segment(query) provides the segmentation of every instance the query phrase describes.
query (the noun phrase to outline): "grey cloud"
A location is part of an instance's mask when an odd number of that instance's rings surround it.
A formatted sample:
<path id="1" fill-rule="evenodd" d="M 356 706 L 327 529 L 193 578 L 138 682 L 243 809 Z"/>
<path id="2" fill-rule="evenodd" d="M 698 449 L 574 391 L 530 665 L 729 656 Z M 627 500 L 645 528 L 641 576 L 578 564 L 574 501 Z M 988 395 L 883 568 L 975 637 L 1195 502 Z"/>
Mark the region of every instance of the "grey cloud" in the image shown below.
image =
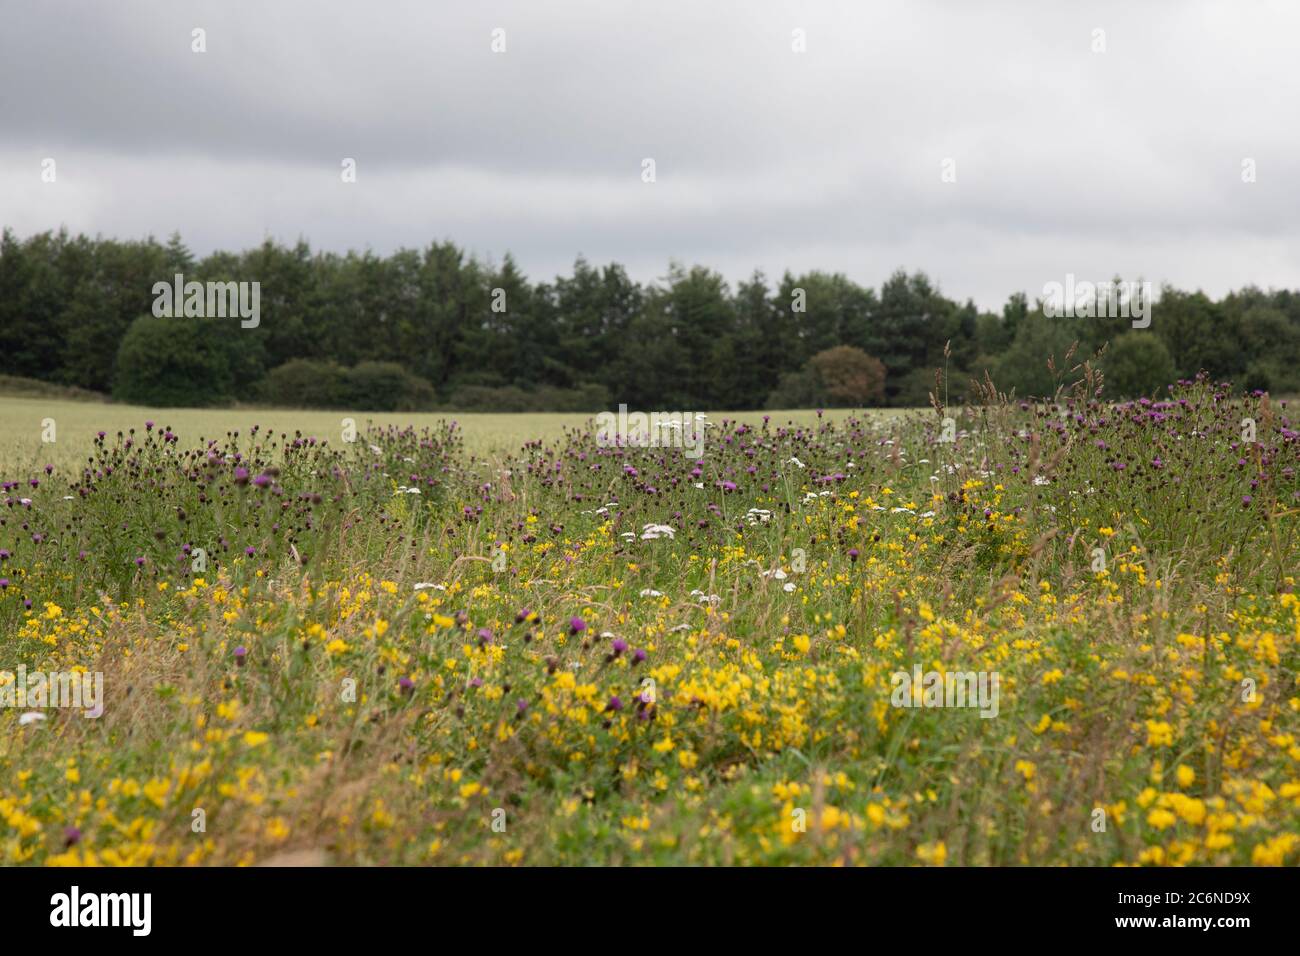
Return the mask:
<path id="1" fill-rule="evenodd" d="M 618 259 L 644 280 L 664 274 L 670 258 L 715 267 L 731 278 L 823 267 L 875 285 L 897 266 L 927 270 L 949 294 L 995 308 L 1014 290 L 1036 291 L 1064 273 L 1138 276 L 1218 293 L 1246 284 L 1299 286 L 1300 133 L 1291 121 L 1300 91 L 1300 65 L 1290 47 L 1300 22 L 1295 4 L 1230 2 L 1129 4 L 661 2 L 653 5 L 597 3 L 135 3 L 9 3 L 0 17 L 0 221 L 23 234 L 60 226 L 127 237 L 179 229 L 196 252 L 306 237 L 317 247 L 390 249 L 447 237 L 487 257 L 511 251 L 533 278 L 549 278 L 581 253 L 596 262 Z M 49 155 L 60 164 L 57 185 L 41 184 L 39 162 Z M 358 183 L 338 181 L 342 157 L 358 160 Z M 190 29 L 207 30 L 208 53 L 190 53 Z M 492 28 L 506 29 L 508 53 L 490 53 Z M 658 182 L 640 182 L 641 158 L 656 159 Z M 807 31 L 808 53 L 790 52 L 794 28 Z M 1241 183 L 1241 161 L 1258 163 L 1258 183 Z M 944 158 L 957 162 L 958 182 L 939 181 Z M 1105 29 L 1107 53 L 1090 51 L 1095 28 Z"/>

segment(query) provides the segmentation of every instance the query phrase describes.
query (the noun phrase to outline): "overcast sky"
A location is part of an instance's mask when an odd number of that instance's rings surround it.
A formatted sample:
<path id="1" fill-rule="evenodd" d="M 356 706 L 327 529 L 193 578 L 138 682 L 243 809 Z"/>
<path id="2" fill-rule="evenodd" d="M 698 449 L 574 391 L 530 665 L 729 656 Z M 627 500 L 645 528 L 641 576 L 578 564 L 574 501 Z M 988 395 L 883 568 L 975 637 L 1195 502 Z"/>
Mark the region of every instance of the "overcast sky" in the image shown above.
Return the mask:
<path id="1" fill-rule="evenodd" d="M 304 237 L 316 248 L 390 250 L 448 238 L 484 258 L 511 253 L 534 281 L 568 271 L 579 253 L 596 263 L 618 260 L 642 281 L 663 276 L 670 260 L 708 265 L 732 278 L 820 268 L 876 286 L 897 267 L 926 270 L 951 297 L 996 309 L 1015 289 L 1038 295 L 1049 280 L 1137 277 L 1217 294 L 1245 285 L 1300 287 L 1300 2 L 1152 0 L 1118 2 L 762 2 L 758 0 L 367 2 L 262 0 L 65 2 L 0 0 L 0 222 L 23 236 L 59 227 L 126 238 L 179 232 L 197 254 Z M 356 158 L 356 183 L 340 180 L 345 157 Z M 193 29 L 206 30 L 206 53 L 191 52 Z M 40 180 L 46 157 L 55 159 L 56 182 Z M 642 182 L 645 158 L 655 160 L 655 183 Z M 1257 182 L 1242 182 L 1245 159 L 1254 160 Z M 491 50 L 496 28 L 504 29 L 505 53 Z M 944 160 L 953 160 L 956 182 L 943 182 Z"/>

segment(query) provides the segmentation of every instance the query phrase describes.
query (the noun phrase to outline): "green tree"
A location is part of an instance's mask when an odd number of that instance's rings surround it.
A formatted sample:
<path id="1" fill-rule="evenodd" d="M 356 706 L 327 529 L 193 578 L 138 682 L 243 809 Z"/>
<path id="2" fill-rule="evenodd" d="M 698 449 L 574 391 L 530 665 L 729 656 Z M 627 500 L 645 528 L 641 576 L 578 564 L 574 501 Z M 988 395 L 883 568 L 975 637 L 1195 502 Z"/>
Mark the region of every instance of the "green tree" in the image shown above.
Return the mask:
<path id="1" fill-rule="evenodd" d="M 886 395 L 889 404 L 899 404 L 903 399 L 901 391 L 911 372 L 918 369 L 928 372 L 941 363 L 944 345 L 953 338 L 955 331 L 967 325 L 974 333 L 974 313 L 955 318 L 957 307 L 938 293 L 924 274 L 910 275 L 899 269 L 882 285 L 879 306 L 872 322 L 872 334 L 866 350 L 883 362 L 888 372 Z"/>
<path id="2" fill-rule="evenodd" d="M 1173 360 L 1160 338 L 1146 331 L 1134 330 L 1120 336 L 1109 346 L 1101 361 L 1106 394 L 1112 398 L 1130 398 L 1163 395 L 1166 385 L 1172 384 L 1176 376 Z"/>
<path id="3" fill-rule="evenodd" d="M 1201 292 L 1185 293 L 1166 286 L 1162 290 L 1159 301 L 1153 306 L 1151 330 L 1157 334 L 1171 356 L 1177 377 L 1192 378 L 1203 369 L 1217 375 L 1230 374 L 1231 367 L 1236 361 L 1236 336 L 1226 329 L 1224 318 L 1217 306 Z"/>
<path id="4" fill-rule="evenodd" d="M 257 393 L 261 401 L 277 406 L 336 409 L 349 407 L 351 397 L 347 371 L 335 363 L 308 359 L 293 359 L 269 371 L 258 386 Z"/>
<path id="5" fill-rule="evenodd" d="M 801 370 L 783 375 L 778 386 L 768 397 L 767 408 L 777 409 L 817 407 L 861 407 L 880 403 L 884 399 L 886 372 L 883 363 L 857 348 L 850 346 L 836 346 L 814 355 Z"/>
<path id="6" fill-rule="evenodd" d="M 999 388 L 1022 397 L 1052 397 L 1068 369 L 1067 360 L 1075 341 L 1070 334 L 1069 319 L 1046 317 L 1039 311 L 1027 314 L 1020 322 L 1015 337 L 1008 348 L 997 361 L 992 378 Z"/>
<path id="7" fill-rule="evenodd" d="M 198 407 L 224 404 L 234 397 L 233 347 L 230 338 L 243 330 L 206 319 L 160 318 L 145 314 L 131 324 L 117 352 L 113 394 L 117 400 L 134 404 L 167 407 Z"/>

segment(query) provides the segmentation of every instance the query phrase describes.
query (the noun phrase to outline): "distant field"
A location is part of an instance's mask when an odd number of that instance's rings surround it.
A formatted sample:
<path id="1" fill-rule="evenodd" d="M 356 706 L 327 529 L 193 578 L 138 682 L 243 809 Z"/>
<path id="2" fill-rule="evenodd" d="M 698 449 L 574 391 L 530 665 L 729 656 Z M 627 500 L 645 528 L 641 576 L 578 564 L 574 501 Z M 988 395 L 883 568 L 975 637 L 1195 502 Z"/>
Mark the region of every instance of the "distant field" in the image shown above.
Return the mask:
<path id="1" fill-rule="evenodd" d="M 454 419 L 464 428 L 467 448 L 472 453 L 487 455 L 514 450 L 528 440 L 560 438 L 565 428 L 581 427 L 593 415 L 584 413 L 376 413 L 244 408 L 238 409 L 164 409 L 0 394 L 0 472 L 32 464 L 65 464 L 86 454 L 95 433 L 102 430 L 112 435 L 133 427 L 140 430 L 147 419 L 176 432 L 187 447 L 203 438 L 221 437 L 231 430 L 246 432 L 252 427 L 339 440 L 343 419 L 351 416 L 361 432 L 368 421 L 420 427 Z M 818 417 L 814 410 L 765 412 L 712 412 L 708 417 L 719 422 L 728 417 L 757 422 L 767 413 L 777 422 L 813 423 Z M 55 443 L 42 442 L 43 421 L 53 418 Z M 845 418 L 847 411 L 826 412 L 826 417 L 836 420 Z M 872 414 L 899 414 L 899 410 L 887 409 Z"/>

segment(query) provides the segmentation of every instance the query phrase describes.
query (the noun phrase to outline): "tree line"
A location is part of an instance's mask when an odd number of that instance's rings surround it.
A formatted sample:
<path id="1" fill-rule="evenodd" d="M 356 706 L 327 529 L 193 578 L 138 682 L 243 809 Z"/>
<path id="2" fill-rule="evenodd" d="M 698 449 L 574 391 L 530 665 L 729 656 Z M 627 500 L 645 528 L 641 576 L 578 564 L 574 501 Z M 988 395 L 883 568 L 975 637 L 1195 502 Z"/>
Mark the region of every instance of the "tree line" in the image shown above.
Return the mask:
<path id="1" fill-rule="evenodd" d="M 617 262 L 598 267 L 579 257 L 570 274 L 534 284 L 508 255 L 499 263 L 482 262 L 447 241 L 390 253 L 313 251 L 305 241 L 195 257 L 180 238 L 123 240 L 47 231 L 21 240 L 7 228 L 0 237 L 0 372 L 107 393 L 121 400 L 164 405 L 213 405 L 247 402 L 367 409 L 444 407 L 468 410 L 600 410 L 623 401 L 633 408 L 732 409 L 847 404 L 926 405 L 938 369 L 945 368 L 951 400 L 961 400 L 970 380 L 988 374 L 999 389 L 1023 396 L 1050 395 L 1071 365 L 1096 354 L 1111 398 L 1149 394 L 1200 371 L 1277 394 L 1300 392 L 1300 293 L 1249 287 L 1217 299 L 1165 286 L 1155 301 L 1149 328 L 1135 329 L 1127 319 L 1048 317 L 1041 301 L 1014 292 L 998 313 L 946 297 L 923 273 L 894 272 L 877 290 L 820 270 L 770 280 L 759 272 L 734 285 L 706 267 L 673 264 L 658 282 L 638 283 Z M 197 282 L 260 282 L 261 321 L 253 329 L 235 319 L 155 317 L 153 286 L 178 275 Z"/>

